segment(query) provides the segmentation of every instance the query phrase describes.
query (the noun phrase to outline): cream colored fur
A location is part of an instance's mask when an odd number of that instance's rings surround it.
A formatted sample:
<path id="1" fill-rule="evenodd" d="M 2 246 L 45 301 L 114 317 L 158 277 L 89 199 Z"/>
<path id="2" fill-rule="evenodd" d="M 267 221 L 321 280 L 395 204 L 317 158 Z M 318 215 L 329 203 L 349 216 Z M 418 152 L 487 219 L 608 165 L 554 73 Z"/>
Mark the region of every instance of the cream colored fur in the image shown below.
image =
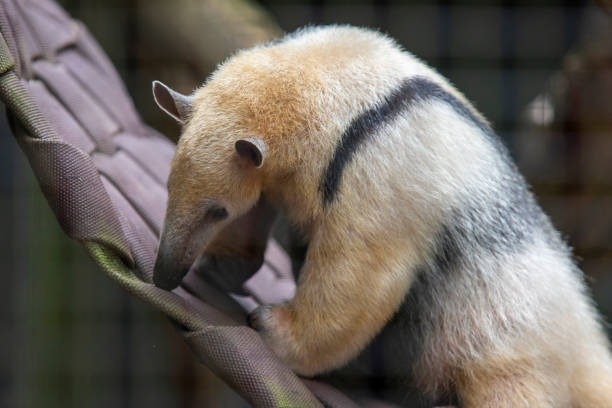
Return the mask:
<path id="1" fill-rule="evenodd" d="M 378 130 L 371 140 L 363 145 L 344 170 L 338 196 L 327 209 L 321 203 L 320 180 L 344 130 L 354 118 L 377 103 L 408 78 L 424 75 L 473 109 L 446 80 L 383 35 L 370 31 L 340 25 L 303 31 L 279 43 L 240 52 L 224 63 L 193 96 L 194 108 L 185 125 L 172 166 L 169 203 L 163 239 L 173 243 L 190 238 L 188 256 L 194 258 L 226 224 L 248 211 L 263 195 L 302 229 L 310 242 L 295 298 L 287 304 L 259 309 L 253 317 L 271 348 L 298 373 L 309 376 L 339 367 L 358 354 L 386 324 L 409 292 L 417 269 L 430 255 L 437 231 L 448 222 L 452 208 L 463 205 L 466 194 L 476 197 L 502 191 L 507 170 L 494 148 L 472 124 L 442 102 L 431 100 L 411 107 Z M 429 306 L 422 350 L 413 370 L 423 390 L 435 394 L 455 388 L 464 407 L 612 407 L 612 366 L 608 342 L 569 254 L 549 242 L 545 233 L 535 232 L 534 244 L 499 259 L 476 253 L 470 270 L 440 286 L 440 297 Z M 262 167 L 257 169 L 235 153 L 236 140 L 253 137 L 265 142 L 266 154 Z M 224 206 L 230 217 L 197 233 L 192 231 L 209 199 Z"/>

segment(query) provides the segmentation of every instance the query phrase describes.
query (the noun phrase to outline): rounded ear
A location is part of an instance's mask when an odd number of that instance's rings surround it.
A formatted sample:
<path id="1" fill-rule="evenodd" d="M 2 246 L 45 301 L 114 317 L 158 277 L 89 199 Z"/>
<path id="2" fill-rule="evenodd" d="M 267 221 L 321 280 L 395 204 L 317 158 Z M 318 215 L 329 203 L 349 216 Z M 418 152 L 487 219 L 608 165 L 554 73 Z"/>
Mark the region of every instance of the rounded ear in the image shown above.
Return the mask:
<path id="1" fill-rule="evenodd" d="M 183 125 L 191 114 L 193 107 L 193 97 L 184 95 L 171 89 L 160 81 L 153 81 L 152 88 L 154 100 L 161 109 L 176 120 L 182 125 Z"/>
<path id="2" fill-rule="evenodd" d="M 260 168 L 263 164 L 266 154 L 266 150 L 264 141 L 260 139 L 254 138 L 247 138 L 236 141 L 235 146 L 236 151 L 240 156 L 249 161 L 257 168 Z"/>

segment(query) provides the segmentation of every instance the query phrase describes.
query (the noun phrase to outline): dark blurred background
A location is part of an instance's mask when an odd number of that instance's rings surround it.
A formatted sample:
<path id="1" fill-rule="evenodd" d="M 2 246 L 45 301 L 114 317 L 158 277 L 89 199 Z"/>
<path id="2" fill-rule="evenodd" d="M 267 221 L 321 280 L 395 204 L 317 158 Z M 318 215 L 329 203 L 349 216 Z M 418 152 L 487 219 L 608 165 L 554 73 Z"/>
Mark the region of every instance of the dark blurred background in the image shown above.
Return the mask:
<path id="1" fill-rule="evenodd" d="M 216 66 L 238 48 L 264 41 L 307 24 L 344 23 L 379 28 L 453 81 L 491 121 L 506 142 L 544 207 L 572 246 L 592 290 L 599 309 L 609 322 L 612 318 L 612 23 L 607 2 L 524 0 L 404 1 L 152 0 L 64 0 L 59 2 L 75 17 L 85 23 L 116 65 L 146 122 L 175 139 L 180 129 L 153 106 L 150 88 L 152 79 L 159 79 L 186 93 L 196 88 Z M 247 405 L 194 359 L 164 318 L 121 291 L 96 269 L 79 245 L 68 240 L 61 232 L 3 118 L 0 124 L 0 258 L 2 285 L 0 309 L 0 407 L 242 407 Z"/>

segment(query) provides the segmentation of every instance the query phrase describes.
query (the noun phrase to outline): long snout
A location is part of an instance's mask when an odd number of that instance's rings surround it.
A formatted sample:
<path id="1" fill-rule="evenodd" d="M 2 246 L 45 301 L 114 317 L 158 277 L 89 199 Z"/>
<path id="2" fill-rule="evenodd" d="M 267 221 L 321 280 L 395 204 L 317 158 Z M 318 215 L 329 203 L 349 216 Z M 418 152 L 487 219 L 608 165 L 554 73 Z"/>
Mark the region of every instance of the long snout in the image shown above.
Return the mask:
<path id="1" fill-rule="evenodd" d="M 177 256 L 167 251 L 160 245 L 154 269 L 153 280 L 155 286 L 167 290 L 171 290 L 177 287 L 189 270 L 191 265 L 186 265 L 179 261 Z"/>
<path id="2" fill-rule="evenodd" d="M 190 219 L 179 219 L 171 215 L 167 217 L 161 237 L 156 261 L 153 276 L 153 282 L 158 287 L 167 290 L 171 290 L 178 286 L 197 258 L 202 252 L 216 232 L 216 228 L 212 227 L 206 223 L 198 223 Z"/>
<path id="3" fill-rule="evenodd" d="M 186 234 L 183 228 L 173 228 L 170 232 L 168 223 L 166 223 L 162 232 L 157 255 L 153 276 L 153 283 L 158 287 L 167 290 L 171 290 L 178 286 L 185 275 L 186 275 L 196 257 L 189 248 L 189 240 L 187 237 L 191 234 Z"/>

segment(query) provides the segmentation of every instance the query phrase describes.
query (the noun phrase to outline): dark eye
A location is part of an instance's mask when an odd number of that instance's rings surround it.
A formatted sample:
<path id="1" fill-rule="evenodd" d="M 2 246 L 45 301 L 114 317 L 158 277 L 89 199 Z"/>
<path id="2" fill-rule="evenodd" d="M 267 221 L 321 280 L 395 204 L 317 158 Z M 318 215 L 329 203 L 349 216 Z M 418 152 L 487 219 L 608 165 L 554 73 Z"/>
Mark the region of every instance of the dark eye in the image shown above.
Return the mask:
<path id="1" fill-rule="evenodd" d="M 205 217 L 206 221 L 220 221 L 228 217 L 228 213 L 226 209 L 222 207 L 214 206 L 207 210 Z"/>

